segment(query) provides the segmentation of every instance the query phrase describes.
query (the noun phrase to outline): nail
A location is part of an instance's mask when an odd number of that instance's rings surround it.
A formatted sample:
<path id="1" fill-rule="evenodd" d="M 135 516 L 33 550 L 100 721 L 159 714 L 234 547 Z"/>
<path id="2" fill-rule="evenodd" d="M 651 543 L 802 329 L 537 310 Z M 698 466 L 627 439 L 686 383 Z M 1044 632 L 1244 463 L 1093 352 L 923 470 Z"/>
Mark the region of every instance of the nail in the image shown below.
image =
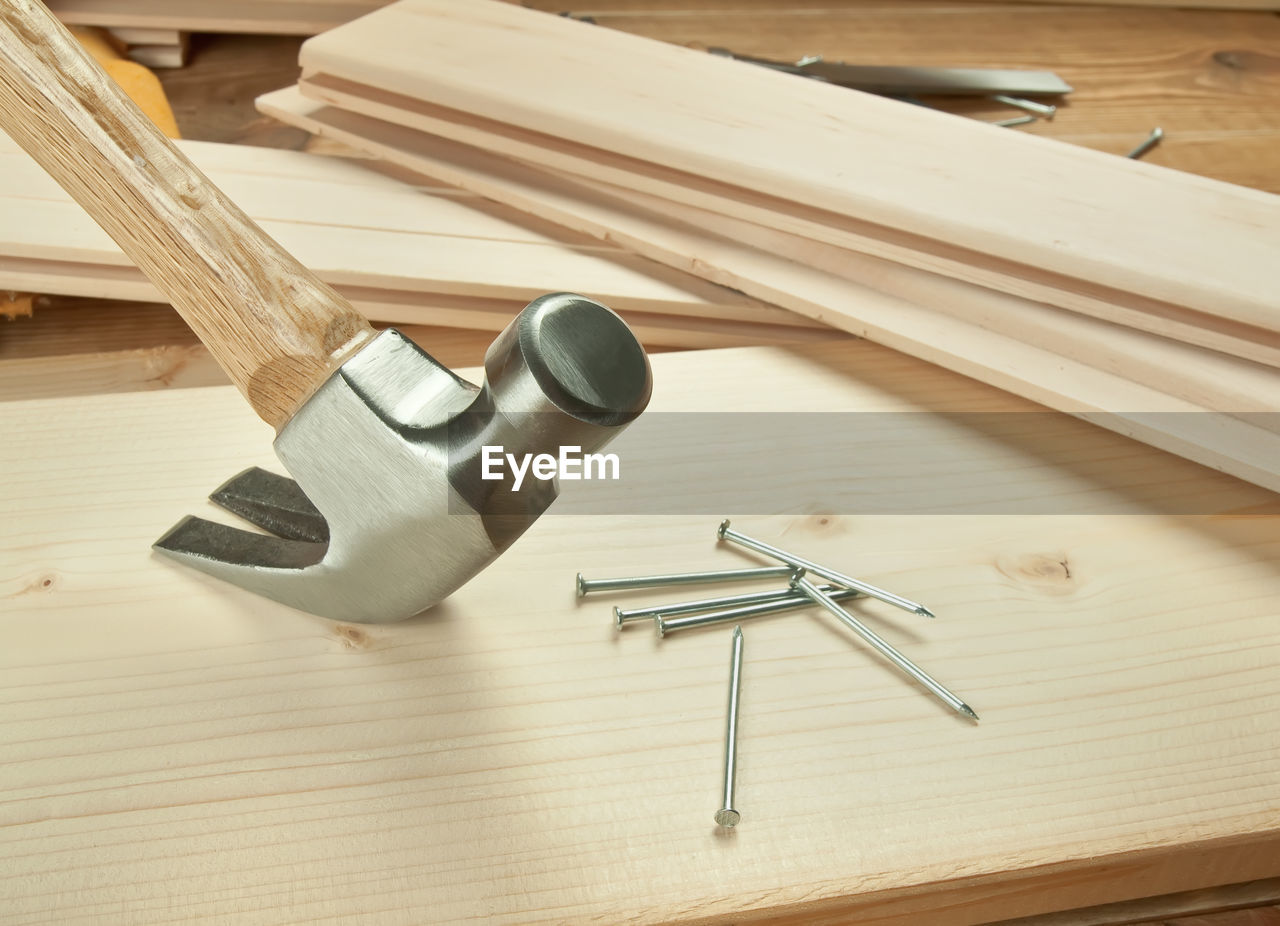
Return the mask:
<path id="1" fill-rule="evenodd" d="M 751 617 L 810 607 L 815 604 L 809 597 L 801 593 L 794 593 L 785 598 L 705 613 L 668 618 L 663 612 L 653 616 L 658 637 L 662 637 L 669 632 L 706 626 Z M 821 589 L 828 593 L 834 600 L 842 600 L 859 595 L 853 590 L 832 585 L 822 585 Z"/>
<path id="2" fill-rule="evenodd" d="M 1037 121 L 1037 117 L 1033 115 L 1027 115 L 998 120 L 989 124 L 1001 127 L 1014 127 L 1029 124 Z"/>
<path id="3" fill-rule="evenodd" d="M 802 570 L 792 577 L 792 585 L 835 616 L 899 668 L 916 680 L 955 711 L 975 721 L 979 719 L 971 707 L 909 660 L 805 577 Z"/>
<path id="4" fill-rule="evenodd" d="M 760 579 L 786 577 L 794 571 L 785 566 L 748 568 L 732 570 L 711 571 L 619 578 L 588 580 L 578 573 L 576 579 L 577 593 L 579 597 L 593 592 L 638 589 L 681 585 L 739 581 L 748 581 Z"/>
<path id="5" fill-rule="evenodd" d="M 1131 159 L 1138 159 L 1151 150 L 1161 141 L 1164 136 L 1162 128 L 1156 126 L 1145 140 L 1125 156 Z"/>
<path id="6" fill-rule="evenodd" d="M 743 640 L 741 626 L 736 626 L 733 633 L 728 706 L 724 755 L 724 774 L 722 806 L 716 813 L 714 819 L 717 824 L 724 827 L 734 827 L 740 820 L 740 813 L 733 807 L 736 770 L 737 725 L 739 705 Z"/>
<path id="7" fill-rule="evenodd" d="M 994 95 L 990 98 L 995 101 L 1052 120 L 1056 112 L 1056 106 L 1037 102 L 1021 98 L 1004 95 Z"/>
<path id="8" fill-rule="evenodd" d="M 727 518 L 720 524 L 717 535 L 720 539 L 728 540 L 784 562 L 795 568 L 803 568 L 817 576 L 924 617 L 935 618 L 932 611 L 920 604 L 870 584 L 819 565 L 730 529 L 730 522 Z"/>
<path id="9" fill-rule="evenodd" d="M 614 606 L 615 623 L 619 629 L 626 623 L 654 617 L 659 614 L 668 615 L 676 615 L 715 610 L 720 608 L 774 601 L 783 598 L 794 596 L 794 591 L 790 587 L 767 591 L 657 605 L 625 610 Z M 787 576 L 794 574 L 794 568 L 785 567 Z"/>

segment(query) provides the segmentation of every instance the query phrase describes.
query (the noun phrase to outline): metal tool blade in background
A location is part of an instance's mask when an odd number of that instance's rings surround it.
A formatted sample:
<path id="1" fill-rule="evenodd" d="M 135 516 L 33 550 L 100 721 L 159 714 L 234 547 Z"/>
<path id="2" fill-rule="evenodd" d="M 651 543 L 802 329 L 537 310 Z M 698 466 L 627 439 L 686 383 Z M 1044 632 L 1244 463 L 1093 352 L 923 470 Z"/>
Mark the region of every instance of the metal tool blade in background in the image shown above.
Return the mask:
<path id="1" fill-rule="evenodd" d="M 782 72 L 882 95 L 919 95 L 986 96 L 997 94 L 1040 96 L 1069 94 L 1074 88 L 1050 71 L 973 68 L 860 65 L 826 61 L 820 56 L 810 56 L 793 63 L 737 54 L 726 48 L 711 48 L 709 53 L 770 68 Z"/>

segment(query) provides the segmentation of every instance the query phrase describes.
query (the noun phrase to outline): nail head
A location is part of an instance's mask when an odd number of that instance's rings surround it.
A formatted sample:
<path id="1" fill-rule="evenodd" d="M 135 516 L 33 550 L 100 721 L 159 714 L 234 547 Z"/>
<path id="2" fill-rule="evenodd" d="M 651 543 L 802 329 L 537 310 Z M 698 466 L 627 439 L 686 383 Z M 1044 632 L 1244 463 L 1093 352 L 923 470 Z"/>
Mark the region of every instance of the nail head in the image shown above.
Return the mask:
<path id="1" fill-rule="evenodd" d="M 740 820 L 740 814 L 735 810 L 725 808 L 717 811 L 715 815 L 715 821 L 718 825 L 731 828 L 737 825 Z"/>

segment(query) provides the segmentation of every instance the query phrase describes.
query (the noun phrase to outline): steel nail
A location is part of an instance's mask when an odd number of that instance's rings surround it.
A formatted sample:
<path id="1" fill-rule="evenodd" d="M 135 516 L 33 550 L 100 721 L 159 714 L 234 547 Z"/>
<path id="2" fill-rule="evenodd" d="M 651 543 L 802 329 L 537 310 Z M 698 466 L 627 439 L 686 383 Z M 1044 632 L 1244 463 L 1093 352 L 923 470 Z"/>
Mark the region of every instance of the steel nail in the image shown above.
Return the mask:
<path id="1" fill-rule="evenodd" d="M 1014 127 L 1029 124 L 1037 121 L 1037 117 L 1033 115 L 1021 116 L 998 120 L 989 124 L 1001 127 Z"/>
<path id="2" fill-rule="evenodd" d="M 1016 97 L 1004 95 L 994 95 L 989 98 L 995 101 L 1052 120 L 1056 112 L 1056 106 Z"/>
<path id="3" fill-rule="evenodd" d="M 971 707 L 913 663 L 806 578 L 802 570 L 792 577 L 792 585 L 839 619 L 896 666 L 919 682 L 937 697 L 957 712 L 975 721 L 979 719 Z"/>
<path id="4" fill-rule="evenodd" d="M 717 534 L 719 539 L 731 541 L 786 563 L 795 568 L 803 568 L 824 579 L 925 617 L 934 618 L 935 614 L 923 605 L 870 584 L 827 568 L 730 529 L 730 521 L 726 518 L 719 527 Z"/>
<path id="5" fill-rule="evenodd" d="M 1163 128 L 1155 127 L 1146 139 L 1125 156 L 1130 159 L 1136 159 L 1140 158 L 1155 147 L 1161 141 L 1164 136 Z"/>
<path id="6" fill-rule="evenodd" d="M 783 598 L 794 596 L 794 591 L 788 587 L 763 592 L 747 593 L 737 595 L 664 604 L 624 610 L 619 607 L 613 608 L 616 625 L 619 629 L 626 623 L 644 619 L 654 618 L 657 614 L 670 615 L 688 614 L 728 607 L 774 601 Z M 794 572 L 794 568 L 787 568 L 786 575 L 791 576 Z"/>
<path id="7" fill-rule="evenodd" d="M 654 616 L 656 633 L 661 637 L 670 632 L 712 625 L 752 617 L 811 607 L 816 604 L 809 597 L 801 593 L 796 593 L 784 598 L 704 613 L 669 618 L 661 612 Z M 832 585 L 822 585 L 821 589 L 828 593 L 835 601 L 859 596 L 854 590 Z"/>
<path id="8" fill-rule="evenodd" d="M 733 635 L 730 674 L 728 712 L 724 752 L 724 773 L 722 806 L 716 813 L 714 819 L 717 824 L 724 827 L 735 827 L 741 818 L 741 814 L 733 807 L 736 771 L 737 728 L 740 695 L 743 636 L 741 626 L 736 626 Z"/>
<path id="9" fill-rule="evenodd" d="M 604 579 L 585 579 L 580 572 L 575 579 L 578 597 L 594 592 L 639 589 L 694 584 L 704 584 L 735 581 L 747 581 L 790 576 L 791 570 L 786 566 L 710 571 Z"/>

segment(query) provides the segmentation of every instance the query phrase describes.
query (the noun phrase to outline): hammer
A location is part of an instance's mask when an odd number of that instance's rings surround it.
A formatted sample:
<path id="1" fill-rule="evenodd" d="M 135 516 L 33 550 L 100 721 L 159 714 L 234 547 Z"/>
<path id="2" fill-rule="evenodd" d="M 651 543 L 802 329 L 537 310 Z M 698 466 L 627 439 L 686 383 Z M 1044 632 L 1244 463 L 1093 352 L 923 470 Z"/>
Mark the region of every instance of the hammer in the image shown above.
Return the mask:
<path id="1" fill-rule="evenodd" d="M 155 543 L 158 553 L 298 609 L 345 621 L 390 622 L 416 614 L 448 596 L 496 558 L 552 503 L 558 490 L 554 480 L 527 480 L 518 492 L 509 478 L 496 480 L 479 465 L 485 447 L 515 455 L 599 450 L 644 410 L 651 392 L 651 374 L 646 354 L 621 318 L 599 303 L 571 294 L 546 295 L 531 302 L 494 341 L 485 355 L 483 385 L 468 384 L 394 329 L 377 333 L 349 303 L 287 254 L 176 149 L 101 70 L 42 3 L 32 0 L 0 0 L 0 125 L 95 219 L 181 313 L 258 415 L 277 430 L 273 448 L 292 479 L 251 468 L 215 491 L 212 500 L 270 533 L 266 535 L 188 516 Z"/>

